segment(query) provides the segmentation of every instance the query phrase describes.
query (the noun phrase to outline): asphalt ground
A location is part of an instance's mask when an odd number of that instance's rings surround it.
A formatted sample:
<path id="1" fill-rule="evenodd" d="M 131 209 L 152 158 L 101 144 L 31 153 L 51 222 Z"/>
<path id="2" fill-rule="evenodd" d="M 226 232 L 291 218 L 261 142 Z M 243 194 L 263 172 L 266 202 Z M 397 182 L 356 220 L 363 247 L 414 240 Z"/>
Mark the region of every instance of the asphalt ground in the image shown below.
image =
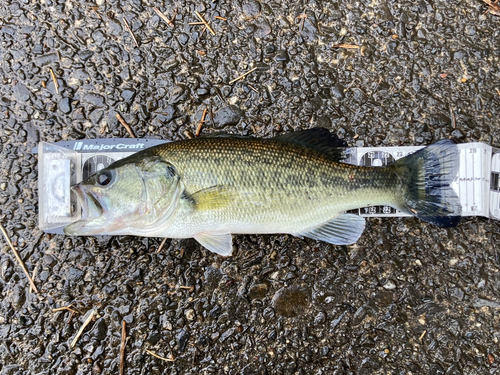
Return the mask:
<path id="1" fill-rule="evenodd" d="M 353 146 L 422 145 L 446 138 L 500 145 L 499 37 L 500 13 L 479 0 L 423 1 L 187 1 L 15 1 L 0 1 L 0 219 L 39 289 L 35 294 L 5 240 L 0 240 L 0 374 L 117 374 L 123 357 L 124 374 L 490 374 L 499 373 L 500 278 L 499 223 L 485 218 L 464 218 L 457 228 L 443 230 L 412 218 L 369 219 L 366 231 L 355 246 L 335 246 L 285 235 L 235 237 L 235 255 L 226 259 L 208 252 L 193 240 L 167 240 L 159 253 L 160 240 L 129 237 L 71 237 L 44 234 L 38 229 L 37 157 L 29 152 L 40 141 L 129 136 L 115 114 L 120 114 L 136 136 L 176 140 L 195 135 L 205 112 L 200 134 L 218 131 L 265 137 L 317 126 L 327 127 Z M 124 355 L 120 355 L 123 321 L 125 325 Z M 212 27 L 212 33 L 201 21 L 196 12 Z"/>

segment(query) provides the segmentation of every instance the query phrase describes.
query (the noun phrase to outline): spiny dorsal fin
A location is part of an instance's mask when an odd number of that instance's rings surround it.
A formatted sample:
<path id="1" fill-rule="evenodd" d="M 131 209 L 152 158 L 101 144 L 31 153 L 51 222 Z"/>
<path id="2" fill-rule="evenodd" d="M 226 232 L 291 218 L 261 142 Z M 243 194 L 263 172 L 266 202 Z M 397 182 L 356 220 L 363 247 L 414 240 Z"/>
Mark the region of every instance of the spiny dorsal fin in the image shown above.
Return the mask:
<path id="1" fill-rule="evenodd" d="M 341 161 L 346 158 L 342 149 L 348 146 L 346 142 L 335 134 L 330 133 L 330 131 L 324 128 L 314 128 L 312 129 L 302 130 L 278 136 L 270 139 L 282 142 L 292 143 L 318 151 L 326 155 L 335 161 Z M 230 138 L 251 139 L 255 139 L 254 137 L 229 134 L 222 132 L 215 132 L 217 133 L 206 134 L 202 136 L 205 138 Z"/>
<path id="2" fill-rule="evenodd" d="M 342 161 L 344 157 L 342 148 L 347 147 L 347 143 L 336 135 L 331 133 L 326 128 L 312 128 L 314 129 L 303 130 L 279 136 L 275 138 L 275 140 L 297 144 L 320 152 L 326 155 L 336 161 Z"/>
<path id="3" fill-rule="evenodd" d="M 205 134 L 204 134 L 199 138 L 240 138 L 242 139 L 255 138 L 251 136 L 246 136 L 234 134 L 230 134 L 226 132 L 220 131 L 222 132 L 217 132 Z"/>

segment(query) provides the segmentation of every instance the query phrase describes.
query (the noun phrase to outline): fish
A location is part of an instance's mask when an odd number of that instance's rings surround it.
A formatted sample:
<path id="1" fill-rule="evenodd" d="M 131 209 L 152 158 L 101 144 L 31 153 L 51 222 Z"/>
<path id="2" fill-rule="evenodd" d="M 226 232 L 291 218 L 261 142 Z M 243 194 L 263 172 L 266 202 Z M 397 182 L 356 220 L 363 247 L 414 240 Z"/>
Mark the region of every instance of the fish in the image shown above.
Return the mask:
<path id="1" fill-rule="evenodd" d="M 459 223 L 461 211 L 459 197 L 450 185 L 456 176 L 459 166 L 458 148 L 454 140 L 441 140 L 385 166 L 377 167 L 356 166 L 344 163 L 342 149 L 347 144 L 325 128 L 314 128 L 269 138 L 261 138 L 219 134 L 167 143 L 149 148 L 117 161 L 70 188 L 77 196 L 82 208 L 82 217 L 64 228 L 65 235 L 128 235 L 182 239 L 193 238 L 209 250 L 223 256 L 230 256 L 233 251 L 232 234 L 286 234 L 314 239 L 336 245 L 348 245 L 356 243 L 365 229 L 365 218 L 347 211 L 354 209 L 378 205 L 388 205 L 439 227 L 454 227 Z"/>

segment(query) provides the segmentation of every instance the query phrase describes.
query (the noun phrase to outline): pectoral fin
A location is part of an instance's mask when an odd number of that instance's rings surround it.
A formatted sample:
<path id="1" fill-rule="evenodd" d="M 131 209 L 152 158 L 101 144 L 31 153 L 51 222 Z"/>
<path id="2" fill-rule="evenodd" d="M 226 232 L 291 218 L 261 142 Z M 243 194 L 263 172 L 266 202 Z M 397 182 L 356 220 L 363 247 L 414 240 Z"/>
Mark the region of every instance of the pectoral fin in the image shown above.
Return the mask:
<path id="1" fill-rule="evenodd" d="M 227 232 L 221 231 L 219 232 L 202 232 L 195 235 L 194 237 L 201 245 L 205 247 L 209 250 L 220 255 L 228 257 L 232 255 L 232 238 L 231 233 Z"/>
<path id="2" fill-rule="evenodd" d="M 198 191 L 191 195 L 192 198 L 195 202 L 197 210 L 206 210 L 219 209 L 227 206 L 234 202 L 236 195 L 236 193 L 229 188 L 222 186 L 215 186 Z"/>
<path id="3" fill-rule="evenodd" d="M 322 241 L 337 245 L 349 245 L 355 243 L 359 238 L 363 232 L 365 227 L 365 218 L 352 214 L 342 214 L 334 219 L 318 227 L 298 234 L 300 235 Z"/>

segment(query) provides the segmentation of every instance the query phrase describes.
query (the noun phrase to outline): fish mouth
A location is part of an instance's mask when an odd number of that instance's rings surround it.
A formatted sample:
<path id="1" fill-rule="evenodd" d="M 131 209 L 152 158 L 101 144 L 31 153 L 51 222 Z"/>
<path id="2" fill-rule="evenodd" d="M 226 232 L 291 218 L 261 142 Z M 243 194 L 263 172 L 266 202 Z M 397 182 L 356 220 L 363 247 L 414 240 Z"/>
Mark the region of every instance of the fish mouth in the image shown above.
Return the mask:
<path id="1" fill-rule="evenodd" d="M 81 210 L 81 215 L 80 219 L 66 226 L 64 229 L 65 234 L 70 235 L 77 235 L 94 234 L 95 231 L 94 224 L 102 218 L 105 210 L 99 200 L 99 197 L 93 192 L 88 190 L 80 184 L 76 184 L 71 187 L 71 191 L 75 193 L 80 204 Z"/>
<path id="2" fill-rule="evenodd" d="M 71 190 L 76 194 L 82 210 L 81 220 L 93 219 L 101 216 L 104 212 L 104 210 L 96 194 L 86 189 L 82 185 L 78 184 L 71 187 Z"/>

